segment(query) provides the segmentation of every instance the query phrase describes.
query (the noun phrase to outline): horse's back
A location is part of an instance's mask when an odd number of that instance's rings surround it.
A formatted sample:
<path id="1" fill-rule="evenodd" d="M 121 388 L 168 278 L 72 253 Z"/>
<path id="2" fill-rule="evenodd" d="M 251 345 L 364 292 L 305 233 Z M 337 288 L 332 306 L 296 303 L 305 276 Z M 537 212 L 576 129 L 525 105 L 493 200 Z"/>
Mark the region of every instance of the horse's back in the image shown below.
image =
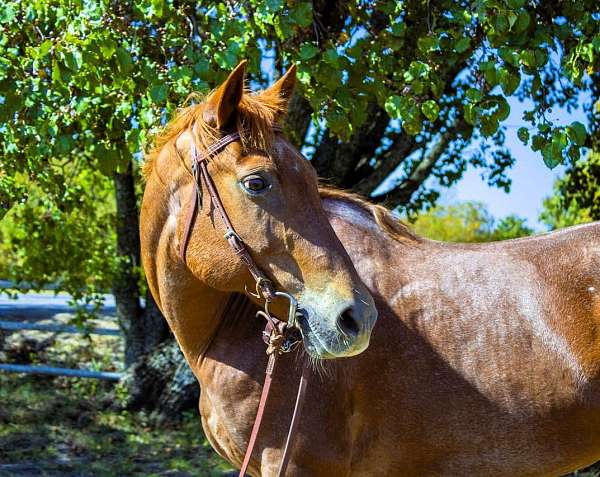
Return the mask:
<path id="1" fill-rule="evenodd" d="M 581 369 L 580 384 L 595 382 L 600 378 L 600 222 L 572 227 L 522 241 L 509 241 L 504 244 L 504 250 L 517 260 L 524 260 L 533 265 L 539 282 L 547 320 L 554 325 L 556 332 L 563 336 L 565 342 L 570 348 Z M 597 401 L 600 405 L 600 394 Z"/>
<path id="2" fill-rule="evenodd" d="M 400 256 L 395 266 L 397 289 L 387 288 L 381 321 L 373 339 L 374 355 L 398 348 L 393 357 L 387 356 L 387 367 L 391 368 L 388 395 L 397 397 L 399 420 L 389 415 L 382 424 L 391 432 L 412 433 L 402 422 L 417 424 L 427 455 L 417 457 L 426 464 L 418 470 L 443 475 L 456 475 L 470 472 L 476 475 L 551 475 L 555 468 L 567 470 L 600 459 L 600 224 L 592 224 L 532 238 L 478 245 L 456 245 L 427 242 L 417 251 Z"/>

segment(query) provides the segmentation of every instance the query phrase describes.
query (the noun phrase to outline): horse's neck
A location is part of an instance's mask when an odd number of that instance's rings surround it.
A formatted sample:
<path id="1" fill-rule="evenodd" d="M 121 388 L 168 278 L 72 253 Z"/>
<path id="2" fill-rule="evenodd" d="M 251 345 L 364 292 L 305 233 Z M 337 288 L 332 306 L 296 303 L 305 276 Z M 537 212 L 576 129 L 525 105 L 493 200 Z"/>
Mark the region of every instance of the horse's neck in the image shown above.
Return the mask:
<path id="1" fill-rule="evenodd" d="M 181 214 L 181 208 L 185 202 L 186 193 L 181 194 L 180 190 L 168 189 L 155 179 L 147 183 L 141 210 L 142 250 L 142 258 L 150 289 L 192 369 L 196 372 L 199 358 L 203 355 L 219 325 L 219 320 L 227 305 L 230 294 L 218 291 L 208 287 L 195 278 L 177 254 L 176 244 L 178 240 L 177 216 Z"/>
<path id="2" fill-rule="evenodd" d="M 395 284 L 385 282 L 397 280 L 397 273 L 380 273 L 391 268 L 396 268 L 400 265 L 402 257 L 406 255 L 406 250 L 403 245 L 379 227 L 373 216 L 367 211 L 345 198 L 332 198 L 328 197 L 322 201 L 324 209 L 334 230 L 350 257 L 361 279 L 372 292 L 383 295 L 383 289 Z"/>

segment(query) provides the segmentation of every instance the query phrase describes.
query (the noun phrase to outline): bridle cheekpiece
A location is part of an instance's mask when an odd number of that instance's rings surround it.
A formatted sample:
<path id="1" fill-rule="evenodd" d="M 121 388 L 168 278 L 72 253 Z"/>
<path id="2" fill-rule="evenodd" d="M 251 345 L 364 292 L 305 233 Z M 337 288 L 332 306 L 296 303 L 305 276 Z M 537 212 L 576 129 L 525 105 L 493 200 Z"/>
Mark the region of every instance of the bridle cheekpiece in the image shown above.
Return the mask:
<path id="1" fill-rule="evenodd" d="M 247 449 L 239 476 L 243 477 L 249 465 L 260 427 L 269 392 L 273 374 L 278 356 L 293 350 L 303 341 L 293 329 L 298 328 L 296 317 L 298 309 L 298 301 L 289 293 L 275 290 L 272 283 L 256 264 L 245 244 L 235 230 L 227 214 L 214 183 L 208 171 L 208 161 L 222 151 L 230 144 L 241 139 L 239 131 L 227 134 L 212 144 L 203 152 L 198 151 L 193 123 L 190 129 L 191 169 L 194 178 L 192 203 L 189 210 L 179 252 L 181 260 L 187 265 L 186 253 L 197 213 L 202 207 L 202 191 L 204 185 L 210 198 L 212 207 L 217 211 L 225 227 L 224 238 L 236 254 L 246 266 L 255 281 L 256 293 L 246 292 L 258 299 L 264 299 L 264 309 L 257 312 L 257 317 L 263 317 L 268 321 L 262 336 L 267 346 L 268 361 L 265 379 L 258 409 Z M 307 384 L 308 367 L 304 366 L 300 381 L 293 415 L 285 445 L 281 464 L 277 476 L 284 477 L 291 454 L 291 447 L 296 432 Z M 280 321 L 270 314 L 269 305 L 277 297 L 285 298 L 289 301 L 287 322 Z M 281 126 L 272 125 L 273 132 L 283 132 Z"/>

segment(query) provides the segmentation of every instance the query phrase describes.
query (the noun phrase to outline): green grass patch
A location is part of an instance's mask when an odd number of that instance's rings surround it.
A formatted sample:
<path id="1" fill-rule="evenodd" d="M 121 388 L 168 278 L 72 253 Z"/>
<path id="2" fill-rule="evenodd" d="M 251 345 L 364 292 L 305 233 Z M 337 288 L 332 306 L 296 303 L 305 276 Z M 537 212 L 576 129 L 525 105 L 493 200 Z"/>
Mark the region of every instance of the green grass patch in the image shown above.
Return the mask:
<path id="1" fill-rule="evenodd" d="M 29 475 L 62 476 L 112 476 L 147 475 L 194 476 L 200 477 L 221 476 L 230 468 L 210 447 L 203 434 L 197 412 L 186 414 L 182 422 L 168 427 L 157 428 L 145 413 L 132 413 L 118 409 L 118 385 L 92 380 L 41 377 L 5 374 L 0 374 L 0 476 Z"/>

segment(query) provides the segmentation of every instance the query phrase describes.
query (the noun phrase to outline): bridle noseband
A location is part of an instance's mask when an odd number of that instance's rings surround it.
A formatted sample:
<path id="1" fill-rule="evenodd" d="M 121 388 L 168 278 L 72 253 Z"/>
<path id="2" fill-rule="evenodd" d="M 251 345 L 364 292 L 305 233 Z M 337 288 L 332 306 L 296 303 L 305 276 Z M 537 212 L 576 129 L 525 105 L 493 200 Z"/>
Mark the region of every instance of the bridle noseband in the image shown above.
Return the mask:
<path id="1" fill-rule="evenodd" d="M 225 227 L 224 237 L 234 251 L 246 266 L 256 283 L 256 294 L 248 292 L 258 299 L 265 299 L 264 310 L 259 311 L 256 315 L 267 319 L 267 325 L 263 334 L 263 339 L 267 345 L 267 352 L 269 359 L 266 370 L 266 374 L 260 401 L 249 442 L 239 476 L 243 477 L 249 465 L 262 420 L 278 356 L 296 348 L 301 342 L 292 331 L 296 326 L 297 301 L 293 296 L 285 292 L 275 290 L 272 283 L 256 264 L 245 244 L 235 230 L 227 214 L 207 167 L 208 161 L 222 151 L 230 144 L 239 140 L 242 136 L 237 132 L 229 133 L 211 145 L 203 152 L 199 154 L 196 143 L 193 123 L 190 129 L 191 170 L 194 177 L 192 203 L 189 210 L 179 252 L 181 260 L 187 265 L 186 254 L 196 215 L 202 207 L 202 196 L 203 184 L 208 192 L 212 205 L 219 215 Z M 291 454 L 291 446 L 296 433 L 306 388 L 308 369 L 304 366 L 299 386 L 293 415 L 285 445 L 281 464 L 277 476 L 284 477 Z M 277 297 L 286 298 L 289 302 L 287 322 L 283 322 L 272 316 L 269 310 L 269 304 Z M 272 125 L 273 132 L 284 132 L 279 125 Z"/>

